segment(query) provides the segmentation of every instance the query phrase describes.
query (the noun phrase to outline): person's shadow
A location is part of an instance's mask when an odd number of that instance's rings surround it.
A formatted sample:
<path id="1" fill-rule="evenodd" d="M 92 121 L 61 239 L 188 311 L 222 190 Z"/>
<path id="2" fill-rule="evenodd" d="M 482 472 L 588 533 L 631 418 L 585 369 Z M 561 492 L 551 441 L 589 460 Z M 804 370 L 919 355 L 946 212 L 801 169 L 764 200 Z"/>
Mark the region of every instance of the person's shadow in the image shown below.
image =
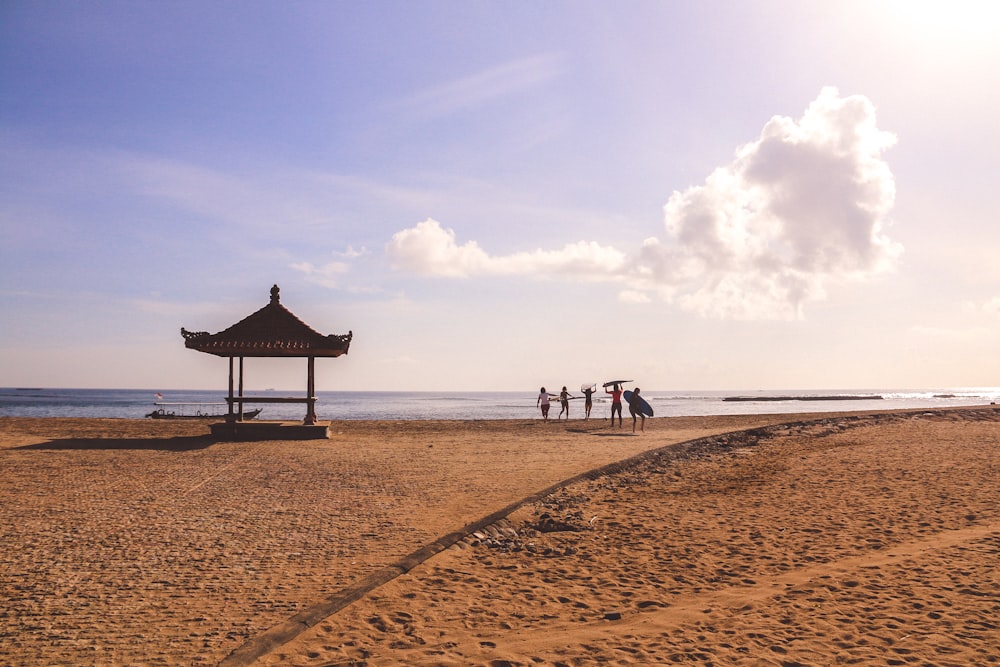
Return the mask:
<path id="1" fill-rule="evenodd" d="M 583 434 L 599 437 L 630 437 L 636 434 L 629 432 L 627 433 L 619 431 L 610 433 L 604 425 L 592 428 L 567 428 L 567 432 Z"/>

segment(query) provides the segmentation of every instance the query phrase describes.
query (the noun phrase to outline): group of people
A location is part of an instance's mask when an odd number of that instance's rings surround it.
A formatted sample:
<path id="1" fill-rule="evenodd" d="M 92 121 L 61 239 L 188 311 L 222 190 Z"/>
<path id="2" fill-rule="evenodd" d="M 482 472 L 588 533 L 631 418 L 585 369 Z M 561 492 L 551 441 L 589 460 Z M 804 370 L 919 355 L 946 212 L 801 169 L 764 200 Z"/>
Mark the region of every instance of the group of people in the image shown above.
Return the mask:
<path id="1" fill-rule="evenodd" d="M 604 388 L 606 393 L 611 395 L 611 425 L 614 426 L 615 413 L 618 415 L 618 424 L 620 429 L 623 423 L 622 412 L 623 408 L 622 401 L 623 389 L 618 383 L 614 383 L 610 389 L 606 385 Z M 641 408 L 640 388 L 635 388 L 631 393 L 629 401 L 629 409 L 633 424 L 633 433 L 636 429 L 637 419 L 641 417 L 640 430 L 644 432 L 645 415 Z M 548 421 L 551 400 L 556 395 L 548 393 L 544 385 L 541 389 L 536 404 L 541 410 L 543 421 Z M 567 420 L 569 419 L 569 404 L 570 396 L 566 386 L 563 386 L 558 396 L 561 408 L 557 419 L 562 419 L 564 413 Z M 596 385 L 583 389 L 585 404 L 585 420 L 589 420 L 593 404 L 593 397 Z"/>

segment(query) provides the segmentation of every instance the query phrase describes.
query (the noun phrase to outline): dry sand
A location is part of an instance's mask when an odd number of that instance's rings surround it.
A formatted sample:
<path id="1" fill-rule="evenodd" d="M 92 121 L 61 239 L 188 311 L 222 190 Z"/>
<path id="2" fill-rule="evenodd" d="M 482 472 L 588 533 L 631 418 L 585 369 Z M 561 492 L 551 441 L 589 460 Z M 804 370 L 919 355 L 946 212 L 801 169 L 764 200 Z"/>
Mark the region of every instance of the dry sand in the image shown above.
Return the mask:
<path id="1" fill-rule="evenodd" d="M 923 412 L 654 419 L 641 436 L 609 428 L 607 421 L 342 422 L 330 441 L 225 443 L 207 438 L 207 424 L 124 420 L 0 419 L 0 665 L 190 665 L 540 665 L 637 664 L 792 665 L 872 664 L 964 665 L 1000 662 L 1000 410 L 982 408 Z M 540 495 L 551 485 L 652 450 L 656 451 Z"/>

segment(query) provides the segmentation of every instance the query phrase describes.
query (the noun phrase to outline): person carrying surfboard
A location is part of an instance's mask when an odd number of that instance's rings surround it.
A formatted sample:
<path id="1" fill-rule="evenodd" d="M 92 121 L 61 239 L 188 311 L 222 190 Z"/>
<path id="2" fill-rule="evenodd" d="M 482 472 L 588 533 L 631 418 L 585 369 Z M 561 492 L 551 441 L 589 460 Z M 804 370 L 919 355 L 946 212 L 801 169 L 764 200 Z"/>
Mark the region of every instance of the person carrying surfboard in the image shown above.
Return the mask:
<path id="1" fill-rule="evenodd" d="M 611 425 L 613 428 L 615 413 L 617 412 L 619 420 L 619 426 L 621 429 L 622 423 L 622 405 L 621 401 L 622 391 L 619 384 L 615 383 L 610 391 L 606 386 L 605 388 L 606 393 L 612 395 L 611 414 Z"/>
<path id="2" fill-rule="evenodd" d="M 637 414 L 641 419 L 641 431 L 644 432 L 645 415 L 641 407 L 640 389 L 637 386 L 632 392 L 629 402 L 629 408 L 633 423 L 633 434 L 635 431 Z"/>
<path id="3" fill-rule="evenodd" d="M 585 420 L 589 420 L 593 404 L 592 399 L 596 385 L 587 385 L 582 390 L 584 394 L 585 402 Z"/>

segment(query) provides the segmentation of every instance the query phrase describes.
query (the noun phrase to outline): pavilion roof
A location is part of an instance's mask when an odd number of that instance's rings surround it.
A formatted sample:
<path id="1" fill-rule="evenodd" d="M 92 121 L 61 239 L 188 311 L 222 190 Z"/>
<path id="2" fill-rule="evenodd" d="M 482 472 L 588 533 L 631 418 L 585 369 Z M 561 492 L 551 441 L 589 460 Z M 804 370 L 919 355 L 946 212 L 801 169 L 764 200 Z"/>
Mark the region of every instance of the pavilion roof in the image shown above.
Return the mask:
<path id="1" fill-rule="evenodd" d="M 337 357 L 348 352 L 353 333 L 349 331 L 346 335 L 323 335 L 308 326 L 280 303 L 278 285 L 271 287 L 271 300 L 267 305 L 228 328 L 217 333 L 181 331 L 187 348 L 225 357 Z"/>

